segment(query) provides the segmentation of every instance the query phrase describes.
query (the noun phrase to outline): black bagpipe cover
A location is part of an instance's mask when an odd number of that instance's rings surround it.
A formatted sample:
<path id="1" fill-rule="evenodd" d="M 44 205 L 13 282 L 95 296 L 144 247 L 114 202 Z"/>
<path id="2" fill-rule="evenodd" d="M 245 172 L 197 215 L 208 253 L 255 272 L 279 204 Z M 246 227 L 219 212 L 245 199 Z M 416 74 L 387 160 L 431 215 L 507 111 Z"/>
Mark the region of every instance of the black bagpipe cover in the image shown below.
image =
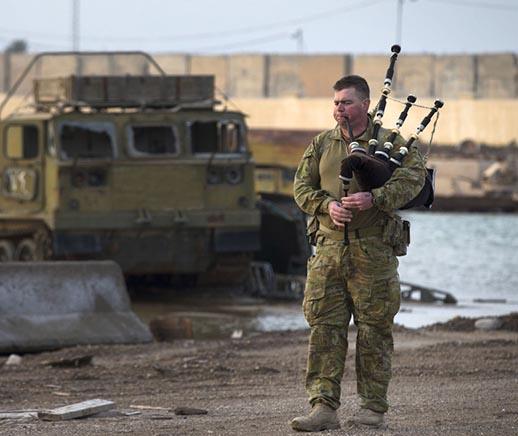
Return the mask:
<path id="1" fill-rule="evenodd" d="M 343 178 L 352 179 L 354 173 L 354 175 L 360 191 L 368 191 L 383 186 L 386 181 L 390 178 L 391 174 L 388 163 L 374 157 L 361 152 L 354 152 L 342 160 L 340 174 Z"/>
<path id="2" fill-rule="evenodd" d="M 341 161 L 340 176 L 349 180 L 353 178 L 353 173 L 360 191 L 369 191 L 382 186 L 390 179 L 392 172 L 389 166 L 388 162 L 373 156 L 360 152 L 354 152 Z M 434 185 L 435 169 L 427 169 L 427 174 L 424 185 L 419 194 L 404 206 L 400 209 L 406 209 L 423 206 L 430 207 L 434 198 Z"/>

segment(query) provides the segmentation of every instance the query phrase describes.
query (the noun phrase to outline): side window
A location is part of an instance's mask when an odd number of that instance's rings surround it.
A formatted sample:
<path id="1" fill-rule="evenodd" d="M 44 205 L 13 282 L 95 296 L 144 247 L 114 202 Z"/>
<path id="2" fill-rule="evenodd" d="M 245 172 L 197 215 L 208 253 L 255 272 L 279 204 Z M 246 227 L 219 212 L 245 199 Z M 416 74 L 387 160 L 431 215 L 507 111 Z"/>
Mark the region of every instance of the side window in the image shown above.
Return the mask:
<path id="1" fill-rule="evenodd" d="M 195 121 L 191 123 L 190 131 L 192 150 L 193 153 L 214 153 L 218 152 L 218 123 L 215 121 Z"/>
<path id="2" fill-rule="evenodd" d="M 115 157 L 115 134 L 114 126 L 108 122 L 63 122 L 58 125 L 58 134 L 60 146 L 60 157 L 66 160 L 81 159 L 106 159 Z"/>
<path id="3" fill-rule="evenodd" d="M 222 148 L 224 153 L 239 153 L 243 151 L 241 146 L 240 125 L 232 122 L 228 122 L 226 123 L 222 123 L 220 128 L 221 130 L 221 138 Z"/>
<path id="4" fill-rule="evenodd" d="M 6 148 L 5 152 L 7 157 L 11 159 L 35 159 L 38 155 L 38 130 L 36 126 L 28 125 L 12 125 L 7 127 L 6 138 Z"/>
<path id="5" fill-rule="evenodd" d="M 57 150 L 56 137 L 54 128 L 53 124 L 49 123 L 47 135 L 47 151 L 48 155 L 53 157 L 57 157 Z"/>
<path id="6" fill-rule="evenodd" d="M 242 125 L 238 122 L 229 120 L 223 120 L 219 121 L 195 121 L 190 124 L 190 132 L 192 151 L 194 153 L 244 153 L 246 149 L 243 139 Z"/>
<path id="7" fill-rule="evenodd" d="M 177 136 L 173 127 L 169 126 L 131 126 L 129 129 L 129 143 L 133 154 L 140 155 L 149 155 L 153 156 L 168 155 L 174 155 L 178 154 Z"/>

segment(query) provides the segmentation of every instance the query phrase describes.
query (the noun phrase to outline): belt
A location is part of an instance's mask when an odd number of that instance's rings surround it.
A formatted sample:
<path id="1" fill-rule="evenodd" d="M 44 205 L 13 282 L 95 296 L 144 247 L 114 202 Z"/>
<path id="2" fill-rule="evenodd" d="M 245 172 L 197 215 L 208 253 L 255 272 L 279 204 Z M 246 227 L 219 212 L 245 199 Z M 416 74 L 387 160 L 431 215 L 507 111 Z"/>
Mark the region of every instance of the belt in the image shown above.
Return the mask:
<path id="1" fill-rule="evenodd" d="M 352 230 L 348 232 L 349 239 L 359 239 L 367 237 L 376 236 L 381 236 L 383 232 L 383 227 L 379 226 L 372 226 L 369 227 Z M 319 230 L 324 234 L 332 239 L 337 240 L 343 240 L 344 236 L 344 232 L 330 229 L 320 223 L 319 224 Z"/>

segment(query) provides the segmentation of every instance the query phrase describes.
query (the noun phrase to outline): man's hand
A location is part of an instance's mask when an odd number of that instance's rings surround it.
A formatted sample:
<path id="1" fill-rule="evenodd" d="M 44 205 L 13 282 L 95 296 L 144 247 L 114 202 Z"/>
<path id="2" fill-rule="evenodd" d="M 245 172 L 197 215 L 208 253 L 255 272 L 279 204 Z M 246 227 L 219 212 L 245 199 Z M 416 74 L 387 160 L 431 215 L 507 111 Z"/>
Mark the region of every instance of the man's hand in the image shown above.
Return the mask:
<path id="1" fill-rule="evenodd" d="M 358 192 L 350 195 L 346 197 L 341 197 L 342 205 L 343 207 L 349 209 L 357 209 L 361 211 L 366 210 L 373 207 L 373 200 L 371 192 Z"/>
<path id="2" fill-rule="evenodd" d="M 333 201 L 328 205 L 329 214 L 334 224 L 340 227 L 344 227 L 344 223 L 351 221 L 352 217 L 352 212 L 346 209 L 337 201 Z"/>

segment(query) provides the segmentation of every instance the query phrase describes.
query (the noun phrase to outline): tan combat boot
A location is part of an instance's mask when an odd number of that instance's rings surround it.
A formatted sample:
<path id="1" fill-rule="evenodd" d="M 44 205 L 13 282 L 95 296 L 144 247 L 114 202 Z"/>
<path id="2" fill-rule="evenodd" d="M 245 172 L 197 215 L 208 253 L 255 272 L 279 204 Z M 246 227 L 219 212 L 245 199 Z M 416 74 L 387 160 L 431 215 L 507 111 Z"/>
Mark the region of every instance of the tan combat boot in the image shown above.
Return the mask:
<path id="1" fill-rule="evenodd" d="M 379 429 L 382 428 L 386 428 L 387 426 L 384 419 L 384 413 L 377 412 L 369 409 L 362 408 L 358 413 L 354 416 L 347 420 L 347 426 L 361 426 Z"/>
<path id="2" fill-rule="evenodd" d="M 331 429 L 340 429 L 340 424 L 337 415 L 336 410 L 325 404 L 317 402 L 308 416 L 299 417 L 292 419 L 292 427 L 294 430 L 301 431 L 313 432 Z"/>

